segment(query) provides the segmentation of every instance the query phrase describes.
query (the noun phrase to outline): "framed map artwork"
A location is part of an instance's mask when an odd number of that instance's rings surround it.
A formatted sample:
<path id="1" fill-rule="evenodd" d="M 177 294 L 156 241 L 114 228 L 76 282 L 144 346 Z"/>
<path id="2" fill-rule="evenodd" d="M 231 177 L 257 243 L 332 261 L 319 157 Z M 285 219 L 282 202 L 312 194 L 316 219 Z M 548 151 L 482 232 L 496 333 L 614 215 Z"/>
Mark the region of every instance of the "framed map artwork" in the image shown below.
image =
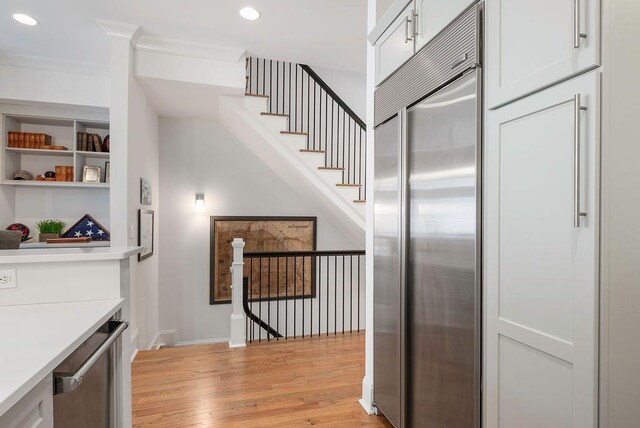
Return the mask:
<path id="1" fill-rule="evenodd" d="M 231 302 L 231 274 L 230 269 L 233 257 L 233 250 L 231 244 L 234 238 L 242 238 L 245 242 L 244 253 L 271 252 L 311 251 L 316 250 L 317 217 L 211 217 L 211 243 L 210 304 L 227 304 Z M 252 258 L 245 258 L 244 276 L 249 282 L 249 300 L 254 301 L 313 297 L 315 293 L 315 263 L 312 257 Z"/>

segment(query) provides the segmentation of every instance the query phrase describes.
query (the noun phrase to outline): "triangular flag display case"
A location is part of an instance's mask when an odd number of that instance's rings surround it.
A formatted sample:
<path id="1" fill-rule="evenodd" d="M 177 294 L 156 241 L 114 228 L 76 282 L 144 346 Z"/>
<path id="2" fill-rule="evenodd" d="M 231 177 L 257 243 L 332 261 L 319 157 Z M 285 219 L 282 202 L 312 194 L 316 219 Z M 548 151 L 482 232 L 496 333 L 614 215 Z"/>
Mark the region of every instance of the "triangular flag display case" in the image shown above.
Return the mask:
<path id="1" fill-rule="evenodd" d="M 85 214 L 82 218 L 67 230 L 62 236 L 64 238 L 73 238 L 88 237 L 95 241 L 110 241 L 110 232 L 89 214 Z"/>

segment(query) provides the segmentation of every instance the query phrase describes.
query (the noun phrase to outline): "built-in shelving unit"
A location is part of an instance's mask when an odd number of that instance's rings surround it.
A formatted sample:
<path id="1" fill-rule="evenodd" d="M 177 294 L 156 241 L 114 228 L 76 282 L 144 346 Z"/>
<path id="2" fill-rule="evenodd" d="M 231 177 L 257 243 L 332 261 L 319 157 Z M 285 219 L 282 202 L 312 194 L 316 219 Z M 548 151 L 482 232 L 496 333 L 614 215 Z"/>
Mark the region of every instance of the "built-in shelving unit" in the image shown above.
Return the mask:
<path id="1" fill-rule="evenodd" d="M 79 132 L 83 132 L 100 135 L 102 139 L 109 134 L 109 123 L 105 121 L 87 120 L 77 120 L 73 119 L 4 114 L 2 118 L 4 131 L 2 137 L 3 165 L 2 184 L 7 185 L 25 187 L 55 187 L 76 188 L 109 189 L 109 185 L 106 181 L 106 163 L 110 161 L 110 153 L 104 152 L 79 151 L 77 137 Z M 12 132 L 20 132 L 43 133 L 52 136 L 52 145 L 66 147 L 68 150 L 53 150 L 9 147 L 8 134 Z M 34 181 L 14 180 L 13 176 L 17 171 L 26 170 L 34 176 L 43 175 L 48 171 L 55 171 L 55 166 L 70 166 L 74 168 L 74 174 L 73 181 Z M 83 170 L 85 166 L 96 166 L 101 168 L 101 183 L 86 183 L 82 181 Z"/>

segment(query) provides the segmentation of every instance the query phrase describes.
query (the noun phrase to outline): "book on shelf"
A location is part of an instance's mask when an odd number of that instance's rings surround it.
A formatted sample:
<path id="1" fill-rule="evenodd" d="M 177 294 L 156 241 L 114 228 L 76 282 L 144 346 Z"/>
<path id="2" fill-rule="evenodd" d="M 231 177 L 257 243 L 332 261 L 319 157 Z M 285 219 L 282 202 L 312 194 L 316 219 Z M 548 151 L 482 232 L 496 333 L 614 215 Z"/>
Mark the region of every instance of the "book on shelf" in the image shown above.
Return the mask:
<path id="1" fill-rule="evenodd" d="M 20 132 L 10 131 L 8 134 L 8 148 L 15 148 L 38 149 L 50 149 L 52 142 L 52 136 L 42 133 L 36 133 Z"/>
<path id="2" fill-rule="evenodd" d="M 95 152 L 99 153 L 108 151 L 100 135 L 96 133 L 78 132 L 76 137 L 77 145 L 77 150 L 84 152 Z"/>
<path id="3" fill-rule="evenodd" d="M 74 167 L 70 166 L 55 166 L 55 181 L 62 182 L 60 181 L 67 182 L 74 182 Z"/>

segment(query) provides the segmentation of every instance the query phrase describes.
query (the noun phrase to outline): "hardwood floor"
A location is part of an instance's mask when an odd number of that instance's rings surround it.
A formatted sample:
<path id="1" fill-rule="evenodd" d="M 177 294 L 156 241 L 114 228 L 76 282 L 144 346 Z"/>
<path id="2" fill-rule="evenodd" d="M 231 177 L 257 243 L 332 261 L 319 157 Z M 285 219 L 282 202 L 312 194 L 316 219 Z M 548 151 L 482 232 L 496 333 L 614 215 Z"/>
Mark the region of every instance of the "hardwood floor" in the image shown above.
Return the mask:
<path id="1" fill-rule="evenodd" d="M 361 393 L 361 383 L 364 372 L 364 333 L 324 337 L 252 344 L 245 348 L 230 350 L 226 344 L 192 346 L 139 352 L 132 366 L 133 410 L 133 426 L 138 427 L 146 426 L 161 427 L 298 427 L 315 425 L 335 427 L 354 426 L 391 427 L 383 417 L 368 416 L 357 401 Z"/>

